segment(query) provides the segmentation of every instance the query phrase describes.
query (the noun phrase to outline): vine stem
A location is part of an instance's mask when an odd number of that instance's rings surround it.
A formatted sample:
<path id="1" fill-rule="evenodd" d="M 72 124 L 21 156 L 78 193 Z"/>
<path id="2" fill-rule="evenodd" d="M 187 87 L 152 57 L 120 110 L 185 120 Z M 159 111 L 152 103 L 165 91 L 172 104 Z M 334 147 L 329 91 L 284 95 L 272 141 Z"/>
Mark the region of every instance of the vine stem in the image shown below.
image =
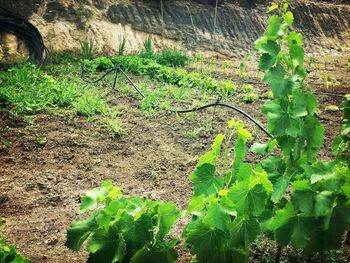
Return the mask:
<path id="1" fill-rule="evenodd" d="M 281 256 L 282 252 L 282 246 L 278 246 L 277 249 L 276 258 L 275 259 L 275 263 L 280 263 Z"/>

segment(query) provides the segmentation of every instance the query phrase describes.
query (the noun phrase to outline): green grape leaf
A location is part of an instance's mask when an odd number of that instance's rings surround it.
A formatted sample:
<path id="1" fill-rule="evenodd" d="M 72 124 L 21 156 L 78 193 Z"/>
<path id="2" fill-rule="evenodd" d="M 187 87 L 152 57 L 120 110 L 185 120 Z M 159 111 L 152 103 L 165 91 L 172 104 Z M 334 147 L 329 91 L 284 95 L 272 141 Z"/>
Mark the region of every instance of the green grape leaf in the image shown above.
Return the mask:
<path id="1" fill-rule="evenodd" d="M 215 262 L 215 259 L 220 258 L 220 254 L 222 254 L 223 246 L 227 243 L 229 236 L 223 231 L 207 225 L 199 221 L 195 226 L 190 229 L 186 234 L 186 242 L 192 245 L 192 249 L 195 253 L 199 262 Z"/>
<path id="2" fill-rule="evenodd" d="M 215 170 L 216 170 L 215 166 L 211 164 L 206 163 L 202 165 L 198 167 L 197 167 L 190 177 L 190 181 L 193 183 L 194 187 L 194 196 L 203 194 L 210 195 L 218 192 L 223 186 L 223 178 L 215 175 Z"/>
<path id="3" fill-rule="evenodd" d="M 314 191 L 310 190 L 306 190 L 302 191 L 294 191 L 292 194 L 292 202 L 295 208 L 296 208 L 302 212 L 304 216 L 312 216 L 313 214 L 314 206 L 314 202 L 316 197 L 316 193 Z"/>
<path id="4" fill-rule="evenodd" d="M 202 222 L 212 227 L 214 227 L 223 231 L 227 231 L 230 222 L 231 222 L 229 214 L 225 213 L 225 208 L 223 207 L 219 204 L 212 204 L 208 209 L 208 210 L 207 214 L 203 217 Z"/>
<path id="5" fill-rule="evenodd" d="M 95 215 L 91 216 L 85 220 L 81 221 L 74 221 L 69 227 L 67 231 L 67 239 L 65 245 L 66 246 L 74 251 L 79 251 L 81 247 L 84 242 L 98 226 L 95 219 Z"/>
<path id="6" fill-rule="evenodd" d="M 267 152 L 268 148 L 268 144 L 265 144 L 255 143 L 251 146 L 250 151 L 259 155 L 265 155 Z"/>
<path id="7" fill-rule="evenodd" d="M 285 79 L 286 72 L 283 66 L 281 65 L 277 65 L 277 66 L 272 68 L 267 71 L 264 77 L 264 80 L 268 82 L 271 86 L 272 91 L 275 98 L 281 98 L 285 97 L 288 93 L 288 89 L 287 82 Z"/>
<path id="8" fill-rule="evenodd" d="M 274 57 L 268 54 L 262 54 L 260 58 L 259 65 L 259 69 L 262 70 L 267 70 L 271 68 L 275 65 L 277 58 L 278 57 Z"/>
<path id="9" fill-rule="evenodd" d="M 102 187 L 95 188 L 87 192 L 86 192 L 85 196 L 83 196 L 81 200 L 80 211 L 82 213 L 88 210 L 92 210 L 96 208 L 100 203 L 104 202 L 104 201 L 113 190 L 113 197 L 121 197 L 122 195 L 119 188 L 114 188 L 111 181 L 107 180 L 108 181 L 104 181 Z"/>
<path id="10" fill-rule="evenodd" d="M 156 235 L 156 238 L 160 240 L 164 238 L 168 233 L 171 228 L 175 223 L 178 219 L 180 215 L 180 211 L 177 209 L 175 204 L 173 203 L 165 203 L 159 205 L 157 211 L 157 221 L 158 231 Z"/>
<path id="11" fill-rule="evenodd" d="M 232 223 L 230 227 L 231 243 L 233 247 L 243 247 L 248 248 L 250 245 L 256 238 L 260 233 L 260 227 L 259 223 L 256 219 L 252 218 L 248 219 L 244 217 L 237 217 Z"/>
<path id="12" fill-rule="evenodd" d="M 271 199 L 274 203 L 278 203 L 286 192 L 290 179 L 290 177 L 289 176 L 281 175 L 273 184 L 273 188 L 274 190 L 272 194 L 271 195 Z"/>
<path id="13" fill-rule="evenodd" d="M 220 155 L 222 142 L 225 137 L 223 134 L 218 134 L 214 140 L 214 141 L 212 145 L 212 150 L 206 153 L 202 156 L 199 159 L 198 164 L 197 162 L 197 167 L 201 166 L 206 163 L 210 164 L 215 165 L 215 164 L 217 160 Z"/>
<path id="14" fill-rule="evenodd" d="M 281 27 L 281 21 L 278 15 L 274 15 L 270 17 L 268 21 L 269 23 L 269 25 L 266 31 L 265 35 L 271 39 L 277 39 L 280 33 Z"/>
<path id="15" fill-rule="evenodd" d="M 275 238 L 277 242 L 280 246 L 285 246 L 291 241 L 293 246 L 296 248 L 305 248 L 308 244 L 309 239 L 312 232 L 316 223 L 312 217 L 306 217 L 297 214 L 290 203 L 284 208 L 276 211 L 275 217 L 272 219 L 269 227 L 273 230 L 275 234 Z"/>
<path id="16" fill-rule="evenodd" d="M 158 250 L 155 248 L 150 248 L 144 247 L 137 251 L 133 257 L 132 257 L 130 262 L 133 263 L 166 263 L 164 262 L 170 263 L 175 262 L 175 261 L 177 257 L 177 252 L 174 248 Z"/>
<path id="17" fill-rule="evenodd" d="M 303 67 L 304 59 L 304 51 L 303 47 L 297 44 L 291 44 L 289 47 L 290 59 L 291 57 L 292 61 L 293 69 L 297 68 L 299 66 Z"/>
<path id="18" fill-rule="evenodd" d="M 290 32 L 287 36 L 288 45 L 290 46 L 295 43 L 297 43 L 297 44 L 302 46 L 304 43 L 303 37 L 300 33 L 294 32 Z"/>
<path id="19" fill-rule="evenodd" d="M 152 218 L 148 215 L 144 213 L 140 218 L 128 225 L 128 228 L 125 228 L 125 232 L 124 237 L 126 242 L 127 248 L 127 254 L 125 255 L 125 259 L 130 259 L 135 251 L 139 250 L 140 249 L 152 240 L 153 236 Z M 127 220 L 124 222 L 126 223 L 129 221 Z"/>
<path id="20" fill-rule="evenodd" d="M 192 198 L 187 208 L 185 215 L 186 217 L 194 211 L 199 212 L 197 211 L 202 211 L 205 207 L 205 205 L 204 200 L 205 196 L 203 193 L 202 195 L 194 196 Z"/>
<path id="21" fill-rule="evenodd" d="M 292 12 L 289 11 L 287 12 L 283 15 L 284 20 L 287 24 L 288 26 L 292 26 L 292 25 L 294 21 L 294 16 Z"/>
<path id="22" fill-rule="evenodd" d="M 324 237 L 324 243 L 325 249 L 338 249 L 341 247 L 345 231 L 348 230 L 350 222 L 350 204 L 345 204 L 345 202 L 339 202 L 338 206 L 334 207 L 327 217 L 325 228 L 326 230 Z"/>
<path id="23" fill-rule="evenodd" d="M 311 184 L 314 184 L 320 181 L 326 180 L 325 181 L 336 178 L 337 175 L 336 174 L 334 171 L 335 163 L 333 162 L 325 162 L 319 161 L 312 165 L 311 170 Z"/>
<path id="24" fill-rule="evenodd" d="M 88 243 L 87 249 L 90 253 L 87 263 L 91 263 L 110 262 L 112 263 L 117 262 L 121 262 L 124 256 L 126 245 L 125 241 L 122 235 L 118 234 L 118 227 L 113 226 L 106 228 L 101 228 L 95 231 Z"/>
<path id="25" fill-rule="evenodd" d="M 232 166 L 232 177 L 235 178 L 239 173 L 240 168 L 243 163 L 244 160 L 246 155 L 246 141 L 242 138 L 239 136 L 236 141 L 235 143 L 234 150 L 234 158 Z"/>
<path id="26" fill-rule="evenodd" d="M 259 51 L 265 53 L 260 57 L 259 67 L 261 70 L 265 70 L 269 69 L 274 66 L 277 60 L 279 52 L 281 51 L 281 48 L 279 44 L 278 44 L 274 41 L 269 40 L 265 43 L 261 43 L 261 45 L 259 45 Z"/>
<path id="27" fill-rule="evenodd" d="M 304 179 L 305 180 L 301 180 L 295 181 L 291 183 L 293 190 L 298 191 L 312 191 L 311 185 L 310 184 L 308 180 Z"/>
<path id="28" fill-rule="evenodd" d="M 236 209 L 238 213 L 246 214 L 250 214 L 255 216 L 259 216 L 264 210 L 267 197 L 267 195 L 262 185 L 256 185 L 250 189 L 250 180 L 246 180 L 237 183 L 230 188 L 228 193 L 228 197 L 233 200 L 236 206 Z"/>
<path id="29" fill-rule="evenodd" d="M 333 205 L 335 198 L 332 192 L 328 191 L 322 191 L 316 195 L 315 202 L 315 214 L 317 218 L 321 216 L 325 216 L 329 214 L 332 210 Z"/>
<path id="30" fill-rule="evenodd" d="M 300 118 L 295 114 L 300 114 L 300 112 L 287 112 L 289 111 L 283 108 L 285 101 L 281 100 L 268 101 L 264 106 L 262 110 L 264 114 L 266 114 L 269 122 L 268 127 L 269 132 L 273 135 L 278 136 L 289 135 L 295 137 L 299 137 L 302 132 L 301 128 L 302 126 L 302 122 Z"/>
<path id="31" fill-rule="evenodd" d="M 272 192 L 273 190 L 273 185 L 269 179 L 267 174 L 264 170 L 260 169 L 255 169 L 253 176 L 250 177 L 249 186 L 250 190 L 251 189 L 257 185 L 262 185 L 265 191 L 268 192 Z"/>
<path id="32" fill-rule="evenodd" d="M 252 173 L 253 170 L 250 164 L 246 163 L 242 163 L 239 169 L 239 171 L 237 175 L 235 176 L 237 180 L 241 181 L 249 178 Z"/>

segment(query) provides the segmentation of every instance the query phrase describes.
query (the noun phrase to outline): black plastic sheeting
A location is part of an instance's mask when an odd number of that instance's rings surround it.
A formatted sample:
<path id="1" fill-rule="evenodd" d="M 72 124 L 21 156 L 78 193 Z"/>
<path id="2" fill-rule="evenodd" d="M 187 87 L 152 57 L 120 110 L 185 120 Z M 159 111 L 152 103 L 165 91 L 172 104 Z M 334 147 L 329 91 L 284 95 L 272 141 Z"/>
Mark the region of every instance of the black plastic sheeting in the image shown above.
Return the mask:
<path id="1" fill-rule="evenodd" d="M 9 11 L 3 8 L 0 8 L 0 32 L 4 32 L 12 34 L 16 36 L 25 42 L 29 51 L 30 57 L 29 59 L 33 62 L 39 64 L 43 63 L 48 56 L 48 50 L 45 46 L 41 35 L 37 28 L 32 24 L 22 17 L 15 15 Z M 0 69 L 6 69 L 11 65 L 0 64 Z"/>

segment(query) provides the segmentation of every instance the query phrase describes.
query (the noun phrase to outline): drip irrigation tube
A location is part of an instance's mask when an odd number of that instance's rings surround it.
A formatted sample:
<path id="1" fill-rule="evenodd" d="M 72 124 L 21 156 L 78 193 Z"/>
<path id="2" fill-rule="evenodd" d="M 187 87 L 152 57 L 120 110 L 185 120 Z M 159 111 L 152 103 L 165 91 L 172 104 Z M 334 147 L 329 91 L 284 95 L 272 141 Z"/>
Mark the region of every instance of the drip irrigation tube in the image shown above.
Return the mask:
<path id="1" fill-rule="evenodd" d="M 29 22 L 25 19 L 19 16 L 16 16 L 6 9 L 0 7 L 0 32 L 4 32 L 12 34 L 18 37 L 24 41 L 29 49 L 30 55 L 34 62 L 40 64 L 44 62 L 48 55 L 48 50 L 44 45 L 42 37 L 40 33 L 34 25 Z"/>
<path id="2" fill-rule="evenodd" d="M 264 132 L 267 136 L 272 137 L 268 132 L 267 129 L 254 118 L 250 115 L 241 109 L 235 106 L 225 103 L 221 102 L 222 97 L 220 96 L 216 102 L 214 103 L 207 104 L 202 106 L 190 109 L 169 109 L 170 112 L 177 113 L 188 113 L 198 111 L 200 111 L 211 107 L 215 107 L 219 106 L 231 109 L 243 115 L 255 124 L 258 128 Z M 113 68 L 109 70 L 106 73 L 96 80 L 91 83 L 96 83 L 102 80 L 108 75 L 113 72 L 115 72 L 115 76 L 113 85 L 113 89 L 115 89 L 117 76 L 118 72 L 120 72 L 126 77 L 129 82 L 142 98 L 146 97 L 137 86 L 122 69 L 118 68 Z"/>

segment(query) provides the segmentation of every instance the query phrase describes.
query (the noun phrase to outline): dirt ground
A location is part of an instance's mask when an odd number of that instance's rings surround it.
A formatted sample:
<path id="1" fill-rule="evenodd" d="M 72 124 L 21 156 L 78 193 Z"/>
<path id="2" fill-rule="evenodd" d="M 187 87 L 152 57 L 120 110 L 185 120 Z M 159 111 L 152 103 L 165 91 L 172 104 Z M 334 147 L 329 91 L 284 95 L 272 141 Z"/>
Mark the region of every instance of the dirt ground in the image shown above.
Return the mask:
<path id="1" fill-rule="evenodd" d="M 109 179 L 122 188 L 125 194 L 157 198 L 167 201 L 174 201 L 180 209 L 185 209 L 192 192 L 191 184 L 188 179 L 196 163 L 197 157 L 209 149 L 212 141 L 216 134 L 224 131 L 227 120 L 234 118 L 242 120 L 258 141 L 264 141 L 268 137 L 237 113 L 217 108 L 214 116 L 212 109 L 194 114 L 178 116 L 168 112 L 157 113 L 149 116 L 142 113 L 138 110 L 139 101 L 133 97 L 114 94 L 110 96 L 118 96 L 115 102 L 128 108 L 122 117 L 127 133 L 120 137 L 113 138 L 95 122 L 87 122 L 85 118 L 71 115 L 61 115 L 37 114 L 30 122 L 21 117 L 12 117 L 3 112 L 0 119 L 0 213 L 5 219 L 3 234 L 9 241 L 17 244 L 20 252 L 35 262 L 59 263 L 64 262 L 85 262 L 87 257 L 85 252 L 73 253 L 64 246 L 67 227 L 73 220 L 81 217 L 78 213 L 80 196 L 87 190 L 100 185 L 102 180 Z M 341 115 L 341 111 L 333 112 L 321 110 L 319 116 L 326 129 L 326 140 L 325 145 L 329 147 L 331 139 L 338 133 Z M 258 101 L 252 104 L 246 104 L 237 98 L 232 98 L 230 102 L 242 108 L 266 124 L 260 110 L 265 98 L 261 97 Z M 339 105 L 342 99 L 325 95 L 317 95 L 322 110 L 328 104 Z M 189 136 L 192 130 L 208 125 L 208 118 L 211 129 L 199 133 L 198 137 Z M 336 90 L 341 93 L 349 92 L 349 86 L 344 85 Z M 325 147 L 320 154 L 326 158 L 332 155 Z M 180 262 L 190 262 L 186 253 L 180 257 Z M 184 222 L 180 222 L 175 231 L 179 234 Z M 266 91 L 266 87 L 260 85 L 259 95 Z M 254 161 L 254 156 L 248 156 L 248 161 Z M 254 85 L 260 80 L 251 80 Z"/>

